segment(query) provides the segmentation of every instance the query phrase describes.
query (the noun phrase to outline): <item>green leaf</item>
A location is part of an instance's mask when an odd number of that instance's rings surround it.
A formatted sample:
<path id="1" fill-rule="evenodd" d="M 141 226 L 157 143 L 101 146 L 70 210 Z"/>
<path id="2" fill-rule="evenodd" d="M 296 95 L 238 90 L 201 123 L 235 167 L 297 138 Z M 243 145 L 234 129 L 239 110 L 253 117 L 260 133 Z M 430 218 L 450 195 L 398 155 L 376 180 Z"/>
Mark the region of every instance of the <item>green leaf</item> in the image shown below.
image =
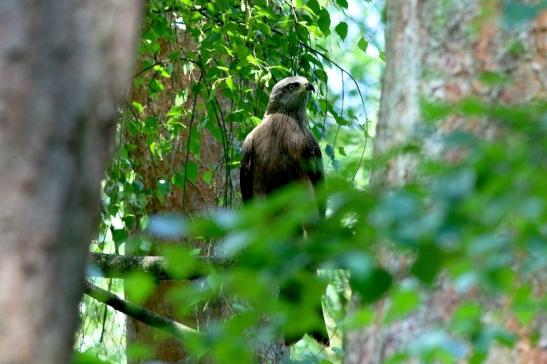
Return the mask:
<path id="1" fill-rule="evenodd" d="M 442 265 L 442 257 L 441 253 L 437 247 L 430 244 L 428 244 L 420 247 L 418 256 L 411 270 L 414 275 L 423 282 L 427 284 L 432 284 L 440 270 Z"/>
<path id="2" fill-rule="evenodd" d="M 128 343 L 126 352 L 129 359 L 133 360 L 137 360 L 140 362 L 146 361 L 152 359 L 154 356 L 154 350 L 148 345 L 140 343 Z"/>
<path id="3" fill-rule="evenodd" d="M 178 92 L 175 97 L 175 106 L 183 106 L 187 99 L 188 93 L 183 90 L 182 90 Z"/>
<path id="4" fill-rule="evenodd" d="M 75 352 L 72 359 L 71 364 L 108 364 L 111 362 L 107 362 L 99 359 L 97 354 L 95 354 L 89 351 L 85 352 Z"/>
<path id="5" fill-rule="evenodd" d="M 350 272 L 350 285 L 353 290 L 358 293 L 365 302 L 374 302 L 384 294 L 391 286 L 393 279 L 389 273 L 384 269 L 376 265 L 370 256 L 359 252 L 352 252 L 343 258 L 343 264 Z"/>
<path id="6" fill-rule="evenodd" d="M 341 39 L 345 40 L 348 30 L 348 26 L 346 22 L 340 22 L 335 28 L 335 30 L 340 37 Z"/>
<path id="7" fill-rule="evenodd" d="M 172 184 L 179 188 L 183 188 L 185 180 L 184 179 L 184 175 L 181 173 L 178 172 L 172 175 L 171 182 Z"/>
<path id="8" fill-rule="evenodd" d="M 226 84 L 228 88 L 232 91 L 234 90 L 234 84 L 233 80 L 231 76 L 230 76 L 226 78 Z"/>
<path id="9" fill-rule="evenodd" d="M 345 9 L 349 8 L 348 7 L 348 3 L 347 0 L 336 0 L 336 3 L 341 7 Z"/>
<path id="10" fill-rule="evenodd" d="M 505 1 L 503 12 L 503 18 L 504 24 L 507 28 L 511 28 L 530 21 L 536 17 L 540 11 L 544 10 L 547 6 L 547 1 L 541 0 L 539 4 L 525 4 L 515 1 Z"/>
<path id="11" fill-rule="evenodd" d="M 164 67 L 160 65 L 156 65 L 155 67 L 154 65 L 154 70 L 159 73 L 162 77 L 166 78 L 170 78 L 170 75 Z"/>
<path id="12" fill-rule="evenodd" d="M 366 272 L 350 272 L 350 287 L 357 292 L 365 302 L 373 302 L 377 300 L 391 287 L 393 279 L 390 273 L 380 267 L 376 267 Z"/>
<path id="13" fill-rule="evenodd" d="M 162 255 L 166 257 L 167 263 L 167 269 L 169 274 L 180 279 L 186 278 L 196 270 L 196 259 L 188 248 L 184 247 L 176 246 L 170 246 L 169 245 L 161 247 L 161 251 Z"/>
<path id="14" fill-rule="evenodd" d="M 143 215 L 139 220 L 139 224 L 141 228 L 142 231 L 144 231 L 148 228 L 149 222 L 150 220 L 148 215 Z"/>
<path id="15" fill-rule="evenodd" d="M 163 85 L 159 80 L 155 79 L 153 79 L 150 83 L 150 94 L 153 95 L 158 93 L 164 90 L 164 86 Z"/>
<path id="16" fill-rule="evenodd" d="M 319 13 L 318 25 L 322 33 L 326 36 L 331 33 L 330 32 L 330 26 L 331 22 L 329 13 L 327 9 L 323 8 L 322 8 Z"/>
<path id="17" fill-rule="evenodd" d="M 349 312 L 343 320 L 343 327 L 348 330 L 361 329 L 365 326 L 371 324 L 374 320 L 376 313 L 370 306 L 366 306 L 361 308 L 356 312 Z"/>
<path id="18" fill-rule="evenodd" d="M 264 35 L 268 37 L 270 37 L 272 36 L 271 27 L 266 24 L 258 20 L 256 20 L 254 24 L 255 27 L 260 30 L 260 32 Z"/>
<path id="19" fill-rule="evenodd" d="M 134 101 L 133 100 L 132 105 L 137 113 L 140 114 L 142 114 L 144 109 L 142 104 L 136 101 Z"/>
<path id="20" fill-rule="evenodd" d="M 368 41 L 363 38 L 361 38 L 358 43 L 358 47 L 364 52 L 366 52 L 368 47 Z"/>
<path id="21" fill-rule="evenodd" d="M 463 100 L 460 104 L 460 110 L 467 115 L 482 116 L 486 115 L 488 113 L 489 109 L 488 105 L 483 101 L 477 98 L 471 98 L 471 97 Z"/>
<path id="22" fill-rule="evenodd" d="M 252 55 L 248 54 L 250 55 L 247 55 L 246 60 L 251 64 L 255 66 L 259 66 L 259 62 L 258 62 L 257 58 L 256 58 Z"/>
<path id="23" fill-rule="evenodd" d="M 428 100 L 424 99 L 421 102 L 422 115 L 424 115 L 424 119 L 429 122 L 434 122 L 443 119 L 448 116 L 453 112 L 453 108 L 445 104 L 437 102 L 432 102 Z"/>
<path id="24" fill-rule="evenodd" d="M 141 272 L 135 272 L 126 276 L 124 282 L 124 286 L 127 297 L 133 302 L 139 304 L 143 304 L 153 292 L 155 288 L 155 283 L 154 279 L 148 274 Z"/>
<path id="25" fill-rule="evenodd" d="M 112 229 L 112 237 L 114 242 L 118 245 L 124 242 L 128 237 L 128 232 L 124 229 Z"/>
<path id="26" fill-rule="evenodd" d="M 251 122 L 253 126 L 256 126 L 260 124 L 262 120 L 262 119 L 259 118 L 255 116 L 251 116 L 250 119 Z"/>
<path id="27" fill-rule="evenodd" d="M 388 323 L 393 322 L 393 321 L 404 317 L 416 309 L 417 309 L 420 303 L 420 297 L 418 292 L 411 290 L 407 290 L 399 289 L 391 295 L 391 299 L 390 303 L 389 308 L 386 315 L 385 322 Z"/>
<path id="28" fill-rule="evenodd" d="M 327 144 L 325 147 L 325 153 L 328 157 L 333 158 L 334 158 L 334 149 L 332 145 L 331 144 Z"/>
<path id="29" fill-rule="evenodd" d="M 193 183 L 195 183 L 197 179 L 198 175 L 198 167 L 197 163 L 190 161 L 189 161 L 186 166 L 186 179 Z"/>
<path id="30" fill-rule="evenodd" d="M 211 185 L 212 180 L 213 176 L 213 172 L 209 170 L 206 170 L 203 174 L 202 178 L 204 182 L 208 185 Z"/>
<path id="31" fill-rule="evenodd" d="M 319 15 L 321 8 L 317 0 L 310 0 L 306 3 L 306 7 L 314 14 Z"/>

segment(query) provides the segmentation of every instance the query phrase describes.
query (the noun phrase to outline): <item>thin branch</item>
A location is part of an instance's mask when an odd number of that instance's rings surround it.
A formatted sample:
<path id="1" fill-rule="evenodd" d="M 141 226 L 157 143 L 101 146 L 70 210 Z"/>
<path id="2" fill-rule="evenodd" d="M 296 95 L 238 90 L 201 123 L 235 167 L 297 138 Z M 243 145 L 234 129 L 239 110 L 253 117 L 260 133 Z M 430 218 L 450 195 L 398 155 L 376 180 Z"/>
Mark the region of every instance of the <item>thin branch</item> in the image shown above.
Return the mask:
<path id="1" fill-rule="evenodd" d="M 115 295 L 110 292 L 105 290 L 86 281 L 84 287 L 84 293 L 89 296 L 109 306 L 115 310 L 123 313 L 145 324 L 163 331 L 180 339 L 184 339 L 190 334 L 199 334 L 196 330 L 177 322 L 161 316 L 143 307 L 124 300 Z"/>
<path id="2" fill-rule="evenodd" d="M 317 55 L 322 57 L 324 60 L 333 65 L 348 76 L 356 86 L 363 108 L 366 124 L 369 120 L 368 115 L 366 109 L 364 98 L 361 91 L 360 87 L 357 81 L 352 74 L 334 61 L 324 53 L 316 49 L 301 41 L 298 41 L 299 44 L 313 53 Z M 271 30 L 274 31 L 276 30 Z"/>
<path id="3" fill-rule="evenodd" d="M 198 96 L 202 81 L 204 76 L 200 69 L 200 77 L 198 83 L 197 90 L 193 100 L 192 105 L 191 117 L 188 126 L 188 135 L 187 140 L 185 160 L 184 167 L 184 181 L 182 191 L 182 204 L 183 208 L 185 207 L 186 184 L 188 180 L 187 176 L 188 172 L 188 163 L 190 154 L 191 140 L 192 130 L 195 118 L 195 113 Z"/>
<path id="4" fill-rule="evenodd" d="M 106 330 L 107 310 L 107 305 L 104 305 L 103 310 L 102 320 L 101 331 L 99 341 L 100 344 L 103 344 L 104 335 Z M 108 286 L 107 290 L 109 293 L 112 287 L 112 280 L 109 280 L 108 282 Z"/>
<path id="5" fill-rule="evenodd" d="M 209 101 L 212 99 L 212 107 L 215 113 L 215 117 L 217 121 L 217 124 L 221 133 L 222 143 L 224 155 L 226 185 L 224 191 L 224 206 L 228 206 L 228 189 L 233 190 L 233 182 L 231 178 L 230 167 L 230 157 L 229 142 L 227 132 L 226 125 L 223 113 L 222 108 L 216 96 L 212 95 L 213 87 L 207 78 L 207 73 L 204 66 L 201 60 L 198 64 L 200 68 L 205 81 L 209 88 L 206 90 Z"/>
<path id="6" fill-rule="evenodd" d="M 146 67 L 145 67 L 133 75 L 132 78 L 135 78 L 159 65 L 163 65 L 166 61 L 160 60 L 156 60 L 155 62 Z"/>

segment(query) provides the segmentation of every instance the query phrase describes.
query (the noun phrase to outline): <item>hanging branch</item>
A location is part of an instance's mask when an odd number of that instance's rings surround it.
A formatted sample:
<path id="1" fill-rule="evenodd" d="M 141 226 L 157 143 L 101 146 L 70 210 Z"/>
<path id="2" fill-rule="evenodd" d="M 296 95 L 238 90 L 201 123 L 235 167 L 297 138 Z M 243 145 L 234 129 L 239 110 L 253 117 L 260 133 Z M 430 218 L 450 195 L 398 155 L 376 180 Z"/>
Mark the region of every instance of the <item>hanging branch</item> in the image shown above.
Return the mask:
<path id="1" fill-rule="evenodd" d="M 96 300 L 109 306 L 115 310 L 123 313 L 128 316 L 145 324 L 163 331 L 180 339 L 184 339 L 190 334 L 199 334 L 196 330 L 177 322 L 161 316 L 143 307 L 124 300 L 120 298 L 116 295 L 86 281 L 84 287 L 84 293 Z"/>

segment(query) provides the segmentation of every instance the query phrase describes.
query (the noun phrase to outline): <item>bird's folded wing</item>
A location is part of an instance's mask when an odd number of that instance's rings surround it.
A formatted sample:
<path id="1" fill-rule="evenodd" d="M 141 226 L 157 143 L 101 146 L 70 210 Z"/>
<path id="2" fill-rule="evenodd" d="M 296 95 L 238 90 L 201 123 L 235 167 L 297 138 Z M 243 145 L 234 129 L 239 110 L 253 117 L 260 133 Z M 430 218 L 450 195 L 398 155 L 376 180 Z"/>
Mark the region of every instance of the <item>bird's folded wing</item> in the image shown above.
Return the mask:
<path id="1" fill-rule="evenodd" d="M 305 151 L 305 157 L 308 162 L 307 168 L 306 168 L 308 176 L 314 187 L 317 188 L 317 185 L 323 181 L 324 177 L 324 169 L 322 159 L 322 155 L 320 147 L 317 141 L 314 138 L 308 145 Z M 320 217 L 325 217 L 326 208 L 325 203 L 319 199 L 318 200 Z"/>
<path id="2" fill-rule="evenodd" d="M 240 171 L 240 187 L 243 201 L 250 200 L 253 196 L 253 177 L 252 154 L 253 156 L 252 140 L 246 140 L 243 146 L 243 154 L 241 162 Z"/>

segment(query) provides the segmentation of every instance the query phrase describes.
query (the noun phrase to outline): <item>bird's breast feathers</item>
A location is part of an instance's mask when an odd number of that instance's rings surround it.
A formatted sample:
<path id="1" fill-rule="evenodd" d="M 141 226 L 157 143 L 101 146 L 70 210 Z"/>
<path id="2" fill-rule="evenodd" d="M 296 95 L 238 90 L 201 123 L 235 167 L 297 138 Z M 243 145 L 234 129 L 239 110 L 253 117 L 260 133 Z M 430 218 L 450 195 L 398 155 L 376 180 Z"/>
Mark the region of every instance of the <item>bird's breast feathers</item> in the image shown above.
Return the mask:
<path id="1" fill-rule="evenodd" d="M 299 158 L 308 139 L 304 129 L 303 129 L 294 118 L 283 114 L 272 114 L 266 116 L 261 124 L 255 128 L 251 134 L 254 141 L 254 147 L 260 149 L 260 152 L 270 155 L 275 152 L 288 154 L 284 157 L 290 157 Z"/>

